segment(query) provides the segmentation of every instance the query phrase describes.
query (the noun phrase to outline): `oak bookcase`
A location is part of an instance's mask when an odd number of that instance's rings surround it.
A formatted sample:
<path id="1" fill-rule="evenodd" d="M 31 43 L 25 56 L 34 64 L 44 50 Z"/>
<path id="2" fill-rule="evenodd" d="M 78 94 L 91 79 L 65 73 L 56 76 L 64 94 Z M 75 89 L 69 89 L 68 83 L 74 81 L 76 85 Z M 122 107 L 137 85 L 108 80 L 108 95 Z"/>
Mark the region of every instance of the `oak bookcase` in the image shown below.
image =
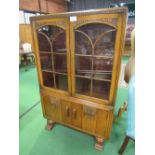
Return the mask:
<path id="1" fill-rule="evenodd" d="M 126 24 L 127 18 L 127 8 L 121 7 L 123 8 L 113 8 L 84 11 L 60 13 L 40 16 L 35 17 L 31 17 L 31 22 L 33 37 L 33 45 L 35 53 L 40 89 L 40 91 L 43 115 L 47 120 L 46 128 L 50 130 L 53 127 L 54 123 L 59 123 L 92 135 L 96 137 L 95 149 L 102 150 L 104 140 L 109 139 L 113 121 L 113 117 L 117 87 L 119 77 L 122 53 L 123 53 Z"/>

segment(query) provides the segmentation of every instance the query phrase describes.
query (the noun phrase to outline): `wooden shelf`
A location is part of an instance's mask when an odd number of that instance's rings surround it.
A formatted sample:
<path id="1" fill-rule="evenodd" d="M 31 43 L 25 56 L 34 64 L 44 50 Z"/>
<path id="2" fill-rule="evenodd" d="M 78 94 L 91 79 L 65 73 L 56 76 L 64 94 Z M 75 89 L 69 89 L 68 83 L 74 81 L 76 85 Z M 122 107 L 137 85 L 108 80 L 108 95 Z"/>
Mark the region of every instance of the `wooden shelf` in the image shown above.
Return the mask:
<path id="1" fill-rule="evenodd" d="M 40 51 L 40 54 L 47 54 L 60 55 L 66 55 L 66 53 L 58 52 L 52 52 Z"/>
<path id="2" fill-rule="evenodd" d="M 89 76 L 75 75 L 77 76 L 75 77 L 82 78 L 93 80 L 103 81 L 107 82 L 111 82 L 111 80 L 103 78 L 98 78 L 90 76 Z"/>
<path id="3" fill-rule="evenodd" d="M 45 51 L 41 51 L 38 53 L 43 54 L 53 54 L 51 52 Z"/>
<path id="4" fill-rule="evenodd" d="M 68 74 L 67 73 L 63 73 L 50 70 L 42 69 L 43 72 L 47 72 L 57 74 L 63 75 L 67 76 Z"/>
<path id="5" fill-rule="evenodd" d="M 86 57 L 100 58 L 111 59 L 113 59 L 113 56 L 109 56 L 99 55 L 89 55 L 79 54 L 75 54 L 75 56 Z"/>
<path id="6" fill-rule="evenodd" d="M 53 73 L 58 74 L 68 76 L 68 74 L 67 73 L 55 72 Z"/>
<path id="7" fill-rule="evenodd" d="M 102 78 L 95 78 L 94 76 L 93 80 L 103 81 L 107 82 L 111 82 L 111 80 Z"/>
<path id="8" fill-rule="evenodd" d="M 75 75 L 76 77 L 81 78 L 92 79 L 92 76 L 85 76 L 79 75 Z"/>
<path id="9" fill-rule="evenodd" d="M 66 55 L 66 53 L 54 52 L 52 53 L 55 55 Z"/>
<path id="10" fill-rule="evenodd" d="M 102 70 L 77 70 L 78 73 L 93 74 L 101 74 L 99 75 L 106 74 L 112 74 L 112 71 Z"/>
<path id="11" fill-rule="evenodd" d="M 42 72 L 46 72 L 53 73 L 52 70 L 42 69 Z"/>

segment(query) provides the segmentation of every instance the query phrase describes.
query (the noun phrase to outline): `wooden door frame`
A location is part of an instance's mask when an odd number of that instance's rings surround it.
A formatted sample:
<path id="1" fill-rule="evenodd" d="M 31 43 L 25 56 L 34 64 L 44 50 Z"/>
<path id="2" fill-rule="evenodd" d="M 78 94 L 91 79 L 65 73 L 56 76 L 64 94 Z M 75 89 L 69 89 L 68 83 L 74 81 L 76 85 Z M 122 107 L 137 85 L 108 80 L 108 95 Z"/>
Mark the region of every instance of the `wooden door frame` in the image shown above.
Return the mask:
<path id="1" fill-rule="evenodd" d="M 52 19 L 43 19 L 35 21 L 32 21 L 31 19 L 31 25 L 33 36 L 34 51 L 36 59 L 37 71 L 40 87 L 46 90 L 51 92 L 55 92 L 59 93 L 63 95 L 68 95 L 68 97 L 71 93 L 71 81 L 70 76 L 71 78 L 70 65 L 71 67 L 70 60 L 69 42 L 69 22 L 68 18 L 56 18 Z M 42 27 L 47 25 L 56 26 L 61 28 L 65 30 L 66 32 L 66 46 L 67 52 L 66 50 L 67 62 L 67 67 L 68 77 L 67 75 L 68 81 L 68 91 L 58 90 L 60 89 L 51 88 L 44 86 L 43 81 L 41 66 L 40 58 L 39 53 L 39 46 L 37 34 L 37 30 Z"/>
<path id="2" fill-rule="evenodd" d="M 77 16 L 77 22 L 70 22 L 70 36 L 71 62 L 71 70 L 72 88 L 72 95 L 78 98 L 84 99 L 95 102 L 103 104 L 103 103 L 108 104 L 113 104 L 114 98 L 114 94 L 116 93 L 117 85 L 119 74 L 121 57 L 120 45 L 122 29 L 122 24 L 121 15 L 116 13 L 117 14 L 106 14 L 90 15 L 85 15 Z M 101 22 L 104 24 L 115 27 L 117 33 L 116 34 L 115 45 L 114 49 L 115 49 L 113 61 L 112 77 L 111 82 L 109 97 L 109 99 L 107 100 L 100 99 L 88 96 L 76 94 L 75 91 L 75 59 L 74 61 L 75 52 L 74 47 L 75 49 L 75 44 L 74 37 L 75 39 L 74 32 L 74 31 L 76 28 L 89 23 L 97 23 L 94 19 L 100 20 L 101 19 L 107 19 L 107 22 Z M 109 23 L 108 19 L 112 19 L 110 18 L 115 18 L 119 21 L 117 21 L 117 25 L 115 26 Z M 100 21 L 99 23 L 101 23 Z"/>

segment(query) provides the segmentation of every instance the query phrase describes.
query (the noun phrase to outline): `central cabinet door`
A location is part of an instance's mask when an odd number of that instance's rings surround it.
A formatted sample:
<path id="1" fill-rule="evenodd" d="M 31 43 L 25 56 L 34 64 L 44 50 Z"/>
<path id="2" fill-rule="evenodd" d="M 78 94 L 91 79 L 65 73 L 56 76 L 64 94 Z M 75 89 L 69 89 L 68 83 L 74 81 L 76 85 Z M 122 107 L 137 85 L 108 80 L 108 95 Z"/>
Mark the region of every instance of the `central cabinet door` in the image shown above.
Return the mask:
<path id="1" fill-rule="evenodd" d="M 61 109 L 62 113 L 62 119 L 65 123 L 73 125 L 80 128 L 82 125 L 82 106 L 79 104 L 71 102 L 66 101 L 62 101 L 62 111 Z"/>
<path id="2" fill-rule="evenodd" d="M 81 105 L 76 103 L 72 103 L 72 124 L 77 127 L 81 128 L 82 124 L 82 106 Z"/>
<path id="3" fill-rule="evenodd" d="M 77 21 L 71 23 L 70 29 L 71 41 L 71 50 L 72 58 L 71 60 L 73 65 L 72 70 L 72 90 L 73 96 L 84 99 L 96 102 L 101 102 L 109 100 L 111 88 L 114 59 L 115 47 L 115 43 L 117 32 L 116 27 L 111 24 L 104 23 L 104 17 L 99 15 L 94 16 L 81 16 L 77 17 Z"/>
<path id="4" fill-rule="evenodd" d="M 55 91 L 59 92 L 63 92 L 67 94 L 71 94 L 70 75 L 70 61 L 69 40 L 69 23 L 67 18 L 61 18 L 59 19 L 48 19 L 44 21 L 37 21 L 39 22 L 35 25 L 39 25 L 36 32 L 37 32 L 37 36 L 38 50 L 37 55 L 39 58 L 38 64 L 40 69 L 39 73 L 41 81 L 41 85 L 46 89 L 54 90 Z"/>

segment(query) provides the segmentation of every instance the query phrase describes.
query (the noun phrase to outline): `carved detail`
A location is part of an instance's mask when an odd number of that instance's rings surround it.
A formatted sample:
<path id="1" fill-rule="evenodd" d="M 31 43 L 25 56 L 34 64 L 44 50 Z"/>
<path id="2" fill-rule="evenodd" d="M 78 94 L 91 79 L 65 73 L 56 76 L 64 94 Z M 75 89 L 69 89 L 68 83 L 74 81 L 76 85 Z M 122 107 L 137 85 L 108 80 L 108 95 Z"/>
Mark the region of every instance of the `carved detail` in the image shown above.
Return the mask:
<path id="1" fill-rule="evenodd" d="M 49 99 L 51 104 L 56 107 L 59 105 L 60 105 L 60 99 L 55 97 L 50 96 Z"/>
<path id="2" fill-rule="evenodd" d="M 46 21 L 40 22 L 42 21 L 38 22 L 35 22 L 35 24 L 36 30 L 40 28 L 40 27 L 52 25 L 50 26 L 54 25 L 52 26 L 57 26 L 65 30 L 66 29 L 66 25 L 65 21 L 58 21 L 52 22 L 54 21 L 48 22 L 44 22 Z"/>
<path id="3" fill-rule="evenodd" d="M 78 26 L 79 25 L 90 23 L 94 23 L 95 22 L 109 24 L 117 28 L 118 23 L 118 19 L 116 18 L 109 18 L 99 19 L 93 18 L 95 19 L 92 18 L 90 19 L 89 19 L 81 21 L 73 22 L 73 24 L 74 28 Z"/>
<path id="4" fill-rule="evenodd" d="M 89 116 L 95 116 L 96 112 L 96 108 L 85 106 L 83 107 L 84 115 Z"/>

